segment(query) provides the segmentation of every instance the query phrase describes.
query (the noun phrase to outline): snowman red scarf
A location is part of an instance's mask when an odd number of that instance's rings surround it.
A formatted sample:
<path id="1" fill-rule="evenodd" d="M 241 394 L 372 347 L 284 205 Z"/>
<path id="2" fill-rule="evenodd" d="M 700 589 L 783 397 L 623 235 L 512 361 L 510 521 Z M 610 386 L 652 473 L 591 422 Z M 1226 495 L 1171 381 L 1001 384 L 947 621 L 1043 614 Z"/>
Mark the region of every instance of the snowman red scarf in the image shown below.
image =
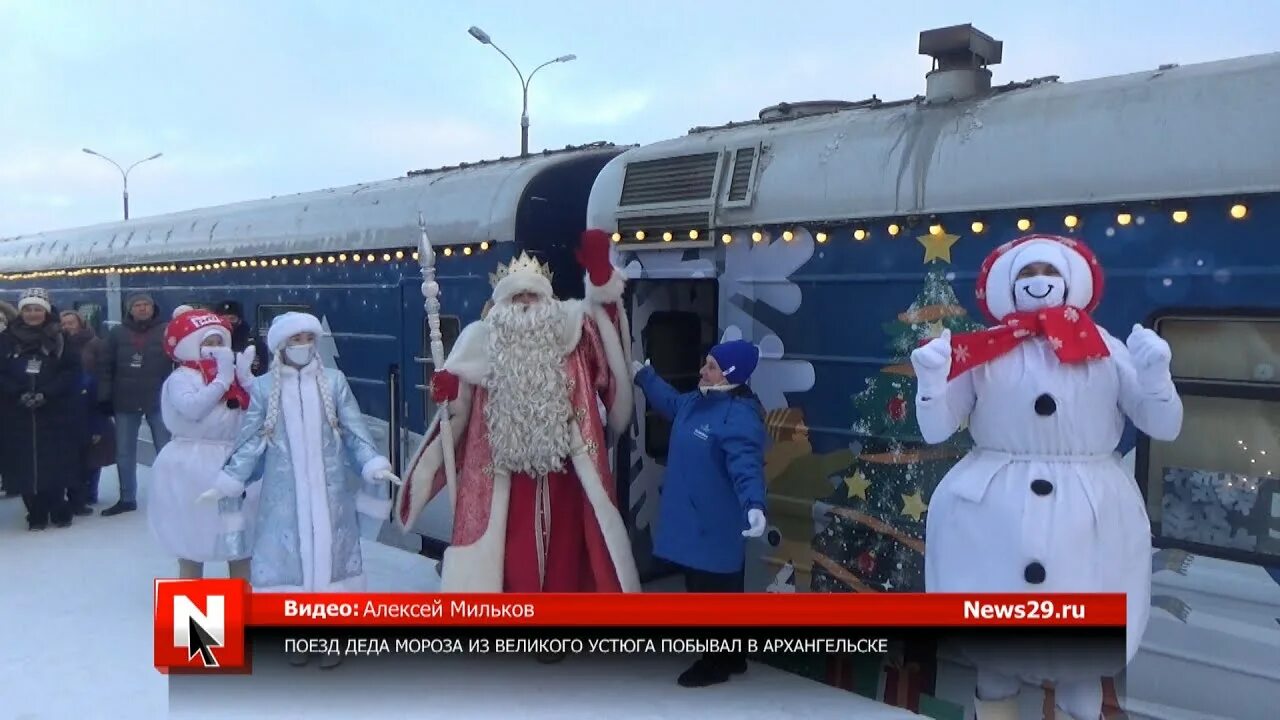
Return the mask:
<path id="1" fill-rule="evenodd" d="M 990 329 L 952 336 L 950 380 L 972 368 L 995 359 L 1011 351 L 1027 338 L 1044 336 L 1061 363 L 1080 363 L 1109 356 L 1105 340 L 1090 315 L 1099 303 L 1103 286 L 1103 275 L 1097 258 L 1087 246 L 1072 238 L 1044 235 L 1032 235 L 1002 245 L 990 254 L 983 263 L 977 281 L 977 296 L 979 307 L 989 318 L 1000 324 Z M 1017 254 L 1010 251 L 1034 242 L 1054 243 L 1066 261 L 1055 264 L 1067 284 L 1066 302 L 1062 305 L 1029 312 L 1015 311 L 1012 291 L 1013 277 L 1020 268 L 1015 266 Z"/>
<path id="2" fill-rule="evenodd" d="M 238 380 L 233 379 L 231 386 L 223 396 L 223 400 L 227 402 L 227 407 L 234 409 L 248 409 L 250 402 L 250 397 L 247 391 L 239 384 Z M 206 385 L 212 382 L 217 376 L 217 364 L 215 359 L 205 358 L 197 362 L 187 361 L 181 362 L 181 366 L 200 371 Z"/>

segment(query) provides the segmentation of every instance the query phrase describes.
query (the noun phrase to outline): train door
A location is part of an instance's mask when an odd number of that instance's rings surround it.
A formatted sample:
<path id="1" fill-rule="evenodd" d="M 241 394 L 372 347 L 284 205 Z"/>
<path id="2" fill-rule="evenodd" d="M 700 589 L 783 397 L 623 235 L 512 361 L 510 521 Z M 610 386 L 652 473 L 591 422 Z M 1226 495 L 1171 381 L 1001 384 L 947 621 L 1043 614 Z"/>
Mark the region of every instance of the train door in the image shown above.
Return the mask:
<path id="1" fill-rule="evenodd" d="M 699 371 L 706 354 L 718 338 L 718 282 L 713 279 L 693 279 L 655 280 L 633 280 L 629 303 L 634 358 L 641 361 L 648 360 L 659 375 L 682 393 L 696 388 Z M 630 440 L 630 467 L 618 475 L 629 478 L 626 496 L 633 546 L 642 581 L 649 583 L 671 573 L 652 554 L 653 532 L 656 526 L 663 474 L 668 463 L 668 446 L 671 422 L 647 406 L 643 394 L 636 393 L 636 422 Z"/>
<path id="2" fill-rule="evenodd" d="M 393 459 L 398 471 L 406 470 L 412 455 L 418 448 L 426 430 L 439 408 L 429 398 L 429 381 L 435 367 L 432 361 L 430 330 L 423 307 L 420 276 L 401 280 L 401 347 L 400 371 L 393 386 L 399 388 L 392 411 L 393 421 L 392 426 L 398 458 Z M 442 492 L 427 505 L 415 523 L 411 532 L 401 533 L 392 521 L 383 541 L 437 558 L 441 557 L 452 535 L 452 514 L 447 494 Z M 439 319 L 445 357 L 449 353 L 461 330 L 461 317 L 443 313 Z"/>

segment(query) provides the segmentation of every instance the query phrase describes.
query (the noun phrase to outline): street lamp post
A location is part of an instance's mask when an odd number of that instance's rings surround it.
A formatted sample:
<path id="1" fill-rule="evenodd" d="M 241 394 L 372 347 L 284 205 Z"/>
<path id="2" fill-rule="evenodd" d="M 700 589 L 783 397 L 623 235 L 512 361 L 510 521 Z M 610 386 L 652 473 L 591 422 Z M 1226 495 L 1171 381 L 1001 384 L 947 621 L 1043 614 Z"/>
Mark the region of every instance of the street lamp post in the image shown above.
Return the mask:
<path id="1" fill-rule="evenodd" d="M 576 59 L 576 55 L 570 54 L 558 57 L 543 63 L 535 68 L 526 79 L 519 68 L 507 54 L 492 42 L 490 36 L 478 27 L 472 26 L 468 31 L 471 36 L 481 43 L 492 47 L 504 57 L 516 71 L 520 79 L 522 87 L 521 142 L 521 157 L 528 156 L 528 132 L 529 128 L 528 103 L 528 94 L 529 84 L 537 71 L 551 64 L 568 62 Z"/>
<path id="2" fill-rule="evenodd" d="M 122 167 L 113 160 L 95 151 L 88 148 L 83 148 L 82 152 L 99 157 L 109 162 L 121 172 L 123 181 L 123 201 L 124 219 L 129 220 L 129 201 L 127 180 L 129 172 L 139 164 L 162 157 L 163 153 L 159 153 L 135 162 L 126 169 Z"/>

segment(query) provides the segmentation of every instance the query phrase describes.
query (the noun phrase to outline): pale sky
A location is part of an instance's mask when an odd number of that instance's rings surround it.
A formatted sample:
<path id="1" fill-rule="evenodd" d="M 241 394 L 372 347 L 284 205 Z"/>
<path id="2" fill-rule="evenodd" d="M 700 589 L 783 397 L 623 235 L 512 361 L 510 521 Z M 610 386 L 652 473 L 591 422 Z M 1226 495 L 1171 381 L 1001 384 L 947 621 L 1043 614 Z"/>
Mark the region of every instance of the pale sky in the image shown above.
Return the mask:
<path id="1" fill-rule="evenodd" d="M 688 0 L 684 2 L 361 0 L 0 0 L 0 237 L 121 219 L 120 172 L 80 150 L 89 147 L 126 165 L 160 151 L 164 157 L 137 167 L 129 176 L 131 216 L 138 217 L 401 176 L 410 170 L 519 153 L 520 88 L 516 75 L 501 55 L 468 36 L 468 26 L 480 25 L 526 72 L 547 59 L 573 52 L 578 60 L 543 68 L 530 85 L 531 149 L 589 142 L 646 143 L 684 134 L 692 126 L 755 118 L 761 108 L 783 101 L 901 99 L 923 93 L 930 60 L 917 54 L 919 30 L 969 22 L 1005 43 L 1003 63 L 993 67 L 995 84 L 1053 74 L 1067 81 L 1280 50 L 1280 0 L 812 0 Z"/>

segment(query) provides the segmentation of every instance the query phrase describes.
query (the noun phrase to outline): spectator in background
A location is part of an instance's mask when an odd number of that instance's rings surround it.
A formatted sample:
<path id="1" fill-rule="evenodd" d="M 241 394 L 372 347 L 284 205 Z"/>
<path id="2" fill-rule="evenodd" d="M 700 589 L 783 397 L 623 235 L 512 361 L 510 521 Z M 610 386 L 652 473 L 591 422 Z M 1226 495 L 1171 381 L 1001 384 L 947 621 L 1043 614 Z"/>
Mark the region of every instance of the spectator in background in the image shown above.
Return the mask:
<path id="1" fill-rule="evenodd" d="M 92 515 L 90 506 L 98 502 L 98 487 L 101 468 L 114 463 L 115 449 L 114 427 L 110 417 L 102 413 L 97 401 L 98 391 L 96 373 L 103 343 L 87 324 L 83 316 L 75 311 L 62 311 L 60 320 L 70 349 L 81 362 L 79 385 L 80 410 L 85 421 L 83 437 L 84 451 L 79 482 L 69 481 L 67 491 L 68 501 L 75 516 Z"/>
<path id="2" fill-rule="evenodd" d="M 71 525 L 72 515 L 65 498 L 67 483 L 78 478 L 76 462 L 80 457 L 79 421 L 76 405 L 77 379 L 80 367 L 79 359 L 70 350 L 46 290 L 34 288 L 24 293 L 18 305 L 20 315 L 0 336 L 0 422 L 6 478 L 10 488 L 21 492 L 27 511 L 29 530 L 44 530 L 50 522 L 58 528 Z"/>
<path id="3" fill-rule="evenodd" d="M 251 347 L 255 350 L 252 356 L 251 371 L 253 376 L 260 376 L 266 372 L 269 354 L 266 349 L 265 345 L 246 320 L 242 304 L 233 300 L 226 300 L 218 305 L 215 310 L 230 326 L 232 330 L 231 346 L 233 353 L 240 357 L 245 350 Z"/>
<path id="4" fill-rule="evenodd" d="M 123 323 L 111 331 L 99 359 L 97 382 L 101 412 L 115 417 L 117 441 L 116 455 L 120 489 L 119 501 L 101 512 L 107 517 L 137 510 L 137 447 L 140 428 L 145 416 L 157 454 L 168 441 L 169 433 L 161 418 L 160 405 L 161 387 L 175 366 L 164 348 L 164 334 L 167 323 L 158 316 L 156 304 L 151 296 L 145 293 L 138 293 L 129 297 L 126 305 L 128 313 Z"/>
<path id="5" fill-rule="evenodd" d="M 17 311 L 15 307 L 7 302 L 0 300 L 0 335 L 4 332 L 8 325 L 16 319 L 17 315 Z M 3 490 L 2 497 L 7 499 L 19 496 L 21 494 L 16 490 L 4 484 L 3 473 L 4 458 L 0 455 L 0 490 Z"/>

